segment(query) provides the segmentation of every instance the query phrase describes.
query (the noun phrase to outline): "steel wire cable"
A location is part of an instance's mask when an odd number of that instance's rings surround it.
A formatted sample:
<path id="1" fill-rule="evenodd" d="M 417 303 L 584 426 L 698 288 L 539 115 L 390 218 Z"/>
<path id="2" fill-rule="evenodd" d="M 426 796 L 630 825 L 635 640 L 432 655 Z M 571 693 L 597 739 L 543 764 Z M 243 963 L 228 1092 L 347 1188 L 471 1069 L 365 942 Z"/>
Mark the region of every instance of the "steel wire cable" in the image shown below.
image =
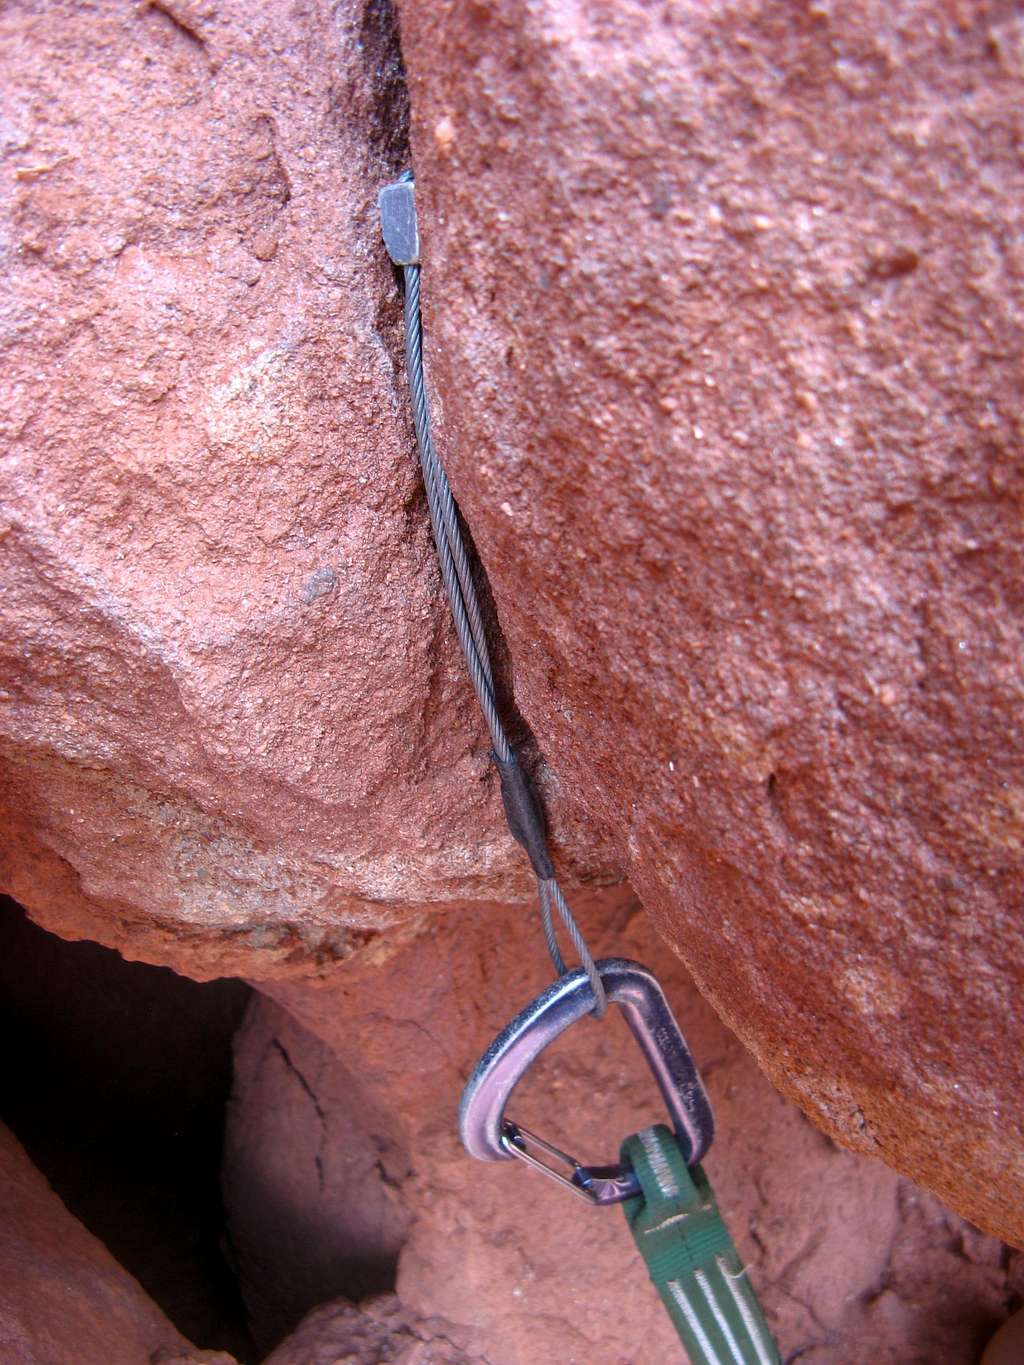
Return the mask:
<path id="1" fill-rule="evenodd" d="M 557 976 L 563 976 L 567 968 L 559 946 L 552 914 L 550 880 L 538 878 L 538 892 L 541 922 L 547 948 Z"/>
<path id="2" fill-rule="evenodd" d="M 486 635 L 458 522 L 457 511 L 446 473 L 433 445 L 426 400 L 424 369 L 422 358 L 422 332 L 419 293 L 419 266 L 406 267 L 406 307 L 413 313 L 413 320 L 406 316 L 406 327 L 413 321 L 412 333 L 415 356 L 415 382 L 413 386 L 414 419 L 423 456 L 424 475 L 430 479 L 445 536 L 452 556 L 474 643 L 488 684 L 493 693 L 493 683 Z"/>
<path id="3" fill-rule="evenodd" d="M 443 581 L 455 621 L 457 634 L 468 666 L 475 691 L 490 732 L 494 751 L 503 762 L 512 759 L 512 750 L 497 710 L 488 646 L 450 489 L 433 445 L 426 399 L 422 344 L 422 328 L 419 297 L 419 265 L 404 266 L 405 288 L 404 311 L 407 367 L 412 398 L 413 416 L 433 535 L 439 558 Z"/>
<path id="4" fill-rule="evenodd" d="M 517 759 L 501 720 L 496 701 L 491 662 L 478 598 L 459 524 L 457 506 L 432 439 L 427 402 L 420 303 L 420 265 L 403 264 L 405 290 L 404 317 L 406 357 L 415 432 L 433 536 L 438 555 L 442 579 L 450 605 L 457 634 L 475 692 L 491 737 L 494 756 L 502 764 L 514 763 Z M 606 1010 L 606 991 L 589 949 L 555 876 L 537 878 L 542 927 L 548 951 L 557 975 L 564 975 L 567 968 L 559 946 L 551 908 L 557 912 L 589 981 L 595 998 L 594 1014 L 600 1018 Z"/>

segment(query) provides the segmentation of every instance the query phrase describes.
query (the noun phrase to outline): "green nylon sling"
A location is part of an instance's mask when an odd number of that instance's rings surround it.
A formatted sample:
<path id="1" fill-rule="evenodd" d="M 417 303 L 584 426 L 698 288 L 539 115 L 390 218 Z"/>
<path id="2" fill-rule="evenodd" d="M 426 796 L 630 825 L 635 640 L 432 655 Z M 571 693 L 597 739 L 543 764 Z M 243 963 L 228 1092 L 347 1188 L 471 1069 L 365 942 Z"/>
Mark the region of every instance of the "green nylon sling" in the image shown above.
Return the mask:
<path id="1" fill-rule="evenodd" d="M 644 1192 L 623 1203 L 626 1218 L 649 1273 L 693 1365 L 781 1365 L 781 1359 L 738 1254 L 717 1207 L 712 1191 L 700 1165 L 688 1169 L 673 1133 L 665 1125 L 655 1125 L 624 1140 L 620 1158 L 634 1169 Z"/>

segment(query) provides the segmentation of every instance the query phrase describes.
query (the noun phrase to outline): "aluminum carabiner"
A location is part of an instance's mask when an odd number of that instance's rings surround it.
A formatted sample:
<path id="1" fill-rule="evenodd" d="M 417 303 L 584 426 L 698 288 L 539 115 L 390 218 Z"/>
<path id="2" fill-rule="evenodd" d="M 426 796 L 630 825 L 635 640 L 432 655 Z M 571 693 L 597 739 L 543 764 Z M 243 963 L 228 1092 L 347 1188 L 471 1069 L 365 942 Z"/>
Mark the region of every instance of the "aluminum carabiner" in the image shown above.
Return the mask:
<path id="1" fill-rule="evenodd" d="M 467 1151 L 478 1159 L 494 1161 L 518 1157 L 595 1205 L 620 1202 L 641 1192 L 639 1182 L 629 1166 L 586 1167 L 505 1118 L 505 1108 L 511 1092 L 542 1050 L 576 1021 L 592 1012 L 595 995 L 585 972 L 579 968 L 561 977 L 521 1012 L 492 1043 L 476 1067 L 465 1088 L 460 1108 L 460 1136 Z M 672 1121 L 678 1142 L 688 1167 L 700 1161 L 713 1140 L 714 1124 L 710 1103 L 691 1054 L 658 981 L 646 967 L 627 959 L 603 959 L 596 964 L 610 1002 L 618 1004 L 657 1082 Z M 565 1164 L 573 1173 L 567 1177 L 535 1156 L 535 1148 Z"/>

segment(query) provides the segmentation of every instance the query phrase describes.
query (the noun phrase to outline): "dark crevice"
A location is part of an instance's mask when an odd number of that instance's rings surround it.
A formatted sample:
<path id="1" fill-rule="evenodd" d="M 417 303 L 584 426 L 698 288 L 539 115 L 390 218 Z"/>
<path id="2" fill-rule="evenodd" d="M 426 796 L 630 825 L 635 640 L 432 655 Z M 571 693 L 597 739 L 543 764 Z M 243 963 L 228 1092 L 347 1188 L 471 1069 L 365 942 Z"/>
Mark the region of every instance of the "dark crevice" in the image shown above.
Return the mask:
<path id="1" fill-rule="evenodd" d="M 180 35 L 192 44 L 197 46 L 205 51 L 206 41 L 200 33 L 171 9 L 163 0 L 149 0 L 143 8 L 142 13 L 153 13 L 160 16 L 164 20 Z"/>
<path id="2" fill-rule="evenodd" d="M 337 89 L 331 92 L 332 113 L 349 128 L 354 121 L 364 129 L 367 145 L 367 177 L 371 193 L 368 197 L 368 231 L 377 248 L 382 268 L 372 330 L 388 360 L 392 387 L 401 411 L 409 418 L 402 325 L 402 270 L 389 262 L 380 235 L 376 197 L 378 189 L 411 167 L 410 130 L 410 104 L 396 8 L 390 0 L 366 0 L 358 20 L 356 47 L 360 55 L 364 77 L 361 90 Z M 411 419 L 407 428 L 412 442 Z"/>
<path id="3" fill-rule="evenodd" d="M 362 79 L 340 78 L 332 87 L 329 98 L 330 115 L 349 139 L 353 126 L 360 129 L 366 145 L 366 171 L 372 186 L 394 178 L 410 165 L 410 106 L 396 10 L 391 0 L 364 0 L 362 8 L 353 12 L 346 9 L 338 11 L 337 18 L 343 30 L 337 40 L 346 47 L 354 42 L 362 67 Z"/>
<path id="4" fill-rule="evenodd" d="M 398 16 L 392 0 L 364 0 L 357 42 L 369 85 L 369 117 L 366 127 L 372 153 L 395 176 L 410 165 L 410 106 L 405 68 L 401 50 Z"/>
<path id="5" fill-rule="evenodd" d="M 227 1350 L 243 1363 L 257 1359 L 238 1286 L 221 1250 L 225 1221 L 220 1182 L 225 1113 L 232 1072 L 231 1042 L 250 992 L 238 981 L 194 982 L 166 969 L 123 960 L 117 953 L 91 942 L 67 942 L 35 926 L 16 903 L 0 897 L 0 1023 L 5 1041 L 0 1069 L 0 1115 L 72 1214 L 102 1241 L 187 1338 L 201 1348 Z"/>
<path id="6" fill-rule="evenodd" d="M 402 52 L 398 15 L 392 0 L 365 0 L 361 15 L 358 43 L 369 88 L 367 130 L 373 170 L 385 170 L 382 181 L 411 168 L 409 92 Z M 535 767 L 540 758 L 533 732 L 515 705 L 512 660 L 502 632 L 491 587 L 470 530 L 460 512 L 460 522 L 485 625 L 491 655 L 498 708 L 512 744 L 519 751 L 528 770 Z M 408 414 L 409 396 L 405 372 L 404 344 L 401 340 L 401 294 L 400 271 L 394 270 L 395 288 L 378 303 L 375 331 L 391 362 L 393 381 Z M 408 513 L 418 524 L 427 519 L 426 496 L 421 486 Z"/>
<path id="7" fill-rule="evenodd" d="M 313 1107 L 320 1127 L 320 1142 L 319 1149 L 315 1156 L 315 1167 L 317 1174 L 318 1187 L 323 1193 L 325 1182 L 325 1175 L 323 1157 L 323 1147 L 326 1136 L 326 1117 L 315 1092 L 305 1077 L 292 1060 L 285 1046 L 275 1037 L 272 1044 L 273 1048 L 283 1061 L 288 1071 L 295 1079 Z"/>
<path id="8" fill-rule="evenodd" d="M 287 1051 L 279 1039 L 275 1038 L 272 1043 L 275 1050 L 285 1063 L 286 1067 L 295 1078 L 313 1106 L 320 1122 L 324 1123 L 324 1115 L 315 1092 L 297 1067 L 293 1063 Z"/>

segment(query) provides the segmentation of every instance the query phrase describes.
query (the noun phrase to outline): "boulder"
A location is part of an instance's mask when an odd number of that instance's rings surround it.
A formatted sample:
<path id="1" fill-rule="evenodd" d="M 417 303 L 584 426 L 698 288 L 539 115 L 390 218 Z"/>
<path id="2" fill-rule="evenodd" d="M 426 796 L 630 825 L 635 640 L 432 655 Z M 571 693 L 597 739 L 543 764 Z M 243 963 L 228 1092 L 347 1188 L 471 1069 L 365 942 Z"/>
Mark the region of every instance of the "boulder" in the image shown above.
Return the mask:
<path id="1" fill-rule="evenodd" d="M 1024 1017 L 1018 1007 L 1024 944 L 1019 908 L 1024 842 L 1024 697 L 1021 406 L 1024 21 L 1018 6 L 848 0 L 780 6 L 752 0 L 594 6 L 485 0 L 472 5 L 400 5 L 423 249 L 424 312 L 440 449 L 485 566 L 512 662 L 517 703 L 563 787 L 618 851 L 618 863 L 707 996 L 780 1088 L 838 1140 L 917 1178 L 984 1227 L 1019 1241 L 1024 1235 Z"/>
<path id="2" fill-rule="evenodd" d="M 529 875 L 503 824 L 468 683 L 447 621 L 415 463 L 400 349 L 400 298 L 379 238 L 375 192 L 406 160 L 407 113 L 393 18 L 387 6 L 171 3 L 6 8 L 0 22 L 7 154 L 3 162 L 7 265 L 0 315 L 3 343 L 1 571 L 5 585 L 0 651 L 0 805 L 10 833 L 0 858 L 0 884 L 49 927 L 205 977 L 254 969 L 313 970 L 412 904 L 523 897 Z"/>
<path id="3" fill-rule="evenodd" d="M 375 1104 L 363 1078 L 354 1077 L 323 1043 L 268 999 L 255 994 L 235 1039 L 235 1073 L 225 1132 L 222 1187 L 228 1217 L 227 1236 L 254 1340 L 264 1352 L 278 1345 L 310 1310 L 343 1294 L 356 1301 L 393 1287 L 397 1260 L 407 1236 L 411 1213 L 397 1191 L 409 1170 L 409 1157 L 400 1144 L 404 1131 L 395 1114 Z"/>

